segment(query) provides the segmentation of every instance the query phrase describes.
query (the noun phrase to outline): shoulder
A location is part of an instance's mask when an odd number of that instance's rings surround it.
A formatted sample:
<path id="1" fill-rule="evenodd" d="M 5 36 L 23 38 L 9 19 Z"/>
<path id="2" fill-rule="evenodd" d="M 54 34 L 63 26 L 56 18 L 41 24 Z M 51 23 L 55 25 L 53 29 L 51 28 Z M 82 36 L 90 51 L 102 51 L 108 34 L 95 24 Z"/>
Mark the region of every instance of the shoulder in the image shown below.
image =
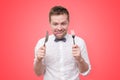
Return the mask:
<path id="1" fill-rule="evenodd" d="M 80 42 L 84 42 L 84 39 L 78 36 L 76 36 L 75 39 Z"/>
<path id="2" fill-rule="evenodd" d="M 80 46 L 85 46 L 86 44 L 84 39 L 78 36 L 76 36 L 75 39 L 76 43 Z"/>

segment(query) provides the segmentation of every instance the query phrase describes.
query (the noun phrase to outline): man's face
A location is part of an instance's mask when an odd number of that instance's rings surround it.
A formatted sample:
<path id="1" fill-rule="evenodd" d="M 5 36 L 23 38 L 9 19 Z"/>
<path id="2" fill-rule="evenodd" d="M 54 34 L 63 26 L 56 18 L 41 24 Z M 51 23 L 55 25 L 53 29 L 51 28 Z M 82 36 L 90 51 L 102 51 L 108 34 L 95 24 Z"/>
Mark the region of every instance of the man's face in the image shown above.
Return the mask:
<path id="1" fill-rule="evenodd" d="M 56 38 L 60 39 L 64 37 L 66 35 L 69 23 L 68 18 L 69 17 L 65 14 L 60 14 L 62 15 L 53 15 L 51 16 L 51 20 L 50 24 L 52 29 L 53 34 L 57 37 Z"/>

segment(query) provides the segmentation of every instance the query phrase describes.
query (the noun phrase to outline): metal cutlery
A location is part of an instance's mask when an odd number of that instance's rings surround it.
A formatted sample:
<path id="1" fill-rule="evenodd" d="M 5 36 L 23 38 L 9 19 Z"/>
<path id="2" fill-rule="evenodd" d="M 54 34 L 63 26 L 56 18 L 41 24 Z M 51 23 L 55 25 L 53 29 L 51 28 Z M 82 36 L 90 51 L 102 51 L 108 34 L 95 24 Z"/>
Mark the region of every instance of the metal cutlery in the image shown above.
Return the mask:
<path id="1" fill-rule="evenodd" d="M 75 34 L 74 30 L 71 30 L 71 34 L 73 39 L 73 43 L 75 46 Z"/>
<path id="2" fill-rule="evenodd" d="M 44 40 L 44 45 L 45 47 L 47 40 L 48 42 L 49 35 L 48 31 L 46 31 L 45 42 Z"/>

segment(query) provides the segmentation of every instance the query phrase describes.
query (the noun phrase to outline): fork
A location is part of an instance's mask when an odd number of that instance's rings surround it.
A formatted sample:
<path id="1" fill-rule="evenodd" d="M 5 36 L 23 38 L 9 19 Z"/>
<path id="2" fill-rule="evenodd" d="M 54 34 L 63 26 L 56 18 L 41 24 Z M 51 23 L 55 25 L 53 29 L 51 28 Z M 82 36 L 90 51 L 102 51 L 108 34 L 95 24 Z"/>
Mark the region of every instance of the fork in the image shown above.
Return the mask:
<path id="1" fill-rule="evenodd" d="M 74 30 L 71 30 L 71 34 L 73 39 L 73 43 L 75 46 L 75 34 Z"/>

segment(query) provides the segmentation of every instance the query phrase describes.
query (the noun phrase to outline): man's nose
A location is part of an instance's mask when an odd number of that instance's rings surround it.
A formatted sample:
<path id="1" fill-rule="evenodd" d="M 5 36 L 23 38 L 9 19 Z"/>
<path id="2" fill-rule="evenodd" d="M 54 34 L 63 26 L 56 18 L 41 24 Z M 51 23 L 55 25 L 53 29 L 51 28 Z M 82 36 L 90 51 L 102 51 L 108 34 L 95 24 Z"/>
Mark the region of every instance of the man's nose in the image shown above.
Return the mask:
<path id="1" fill-rule="evenodd" d="M 62 29 L 62 25 L 58 25 L 57 29 L 58 27 L 58 30 L 60 30 Z"/>

